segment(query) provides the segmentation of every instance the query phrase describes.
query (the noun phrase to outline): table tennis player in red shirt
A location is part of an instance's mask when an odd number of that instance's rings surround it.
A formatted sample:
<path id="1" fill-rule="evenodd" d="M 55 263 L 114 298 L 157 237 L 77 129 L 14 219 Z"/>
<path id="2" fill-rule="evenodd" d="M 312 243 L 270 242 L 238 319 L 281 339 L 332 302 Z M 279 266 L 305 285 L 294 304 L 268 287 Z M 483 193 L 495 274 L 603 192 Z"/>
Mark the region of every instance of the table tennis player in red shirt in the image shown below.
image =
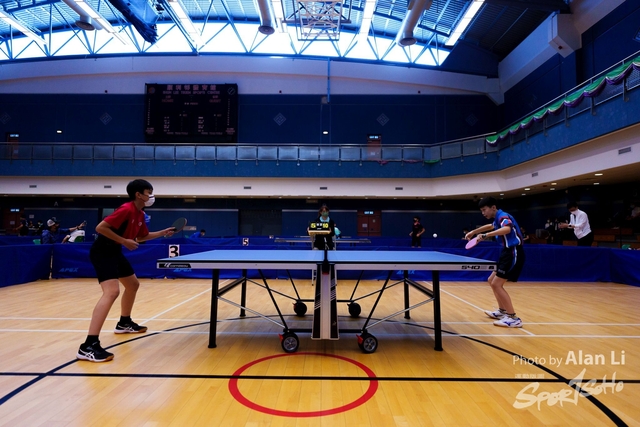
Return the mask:
<path id="1" fill-rule="evenodd" d="M 86 341 L 81 344 L 76 357 L 81 360 L 96 362 L 112 361 L 114 355 L 100 347 L 99 335 L 109 312 L 120 292 L 119 282 L 125 287 L 121 301 L 121 317 L 115 328 L 114 333 L 142 333 L 147 331 L 147 327 L 136 324 L 131 318 L 131 314 L 136 295 L 140 284 L 131 265 L 122 252 L 123 246 L 129 250 L 136 250 L 140 242 L 162 237 L 170 237 L 174 231 L 172 227 L 149 233 L 142 208 L 151 206 L 155 200 L 152 186 L 147 180 L 135 179 L 126 186 L 130 201 L 122 205 L 97 225 L 96 230 L 98 235 L 90 251 L 90 259 L 96 271 L 103 293 L 96 305 L 93 312 Z"/>

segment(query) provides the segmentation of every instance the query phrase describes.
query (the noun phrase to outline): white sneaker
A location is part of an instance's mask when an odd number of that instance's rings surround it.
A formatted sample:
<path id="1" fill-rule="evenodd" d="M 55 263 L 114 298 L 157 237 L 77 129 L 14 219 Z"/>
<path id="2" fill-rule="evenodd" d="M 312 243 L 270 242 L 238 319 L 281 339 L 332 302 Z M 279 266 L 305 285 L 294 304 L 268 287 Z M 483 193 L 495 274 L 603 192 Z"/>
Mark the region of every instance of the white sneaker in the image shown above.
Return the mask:
<path id="1" fill-rule="evenodd" d="M 520 328 L 524 325 L 521 319 L 517 317 L 514 318 L 508 315 L 503 316 L 501 319 L 494 322 L 495 327 L 496 326 L 512 328 Z"/>
<path id="2" fill-rule="evenodd" d="M 484 313 L 489 317 L 495 319 L 501 319 L 505 316 L 507 315 L 506 312 L 500 309 L 498 309 L 493 311 L 485 310 Z"/>

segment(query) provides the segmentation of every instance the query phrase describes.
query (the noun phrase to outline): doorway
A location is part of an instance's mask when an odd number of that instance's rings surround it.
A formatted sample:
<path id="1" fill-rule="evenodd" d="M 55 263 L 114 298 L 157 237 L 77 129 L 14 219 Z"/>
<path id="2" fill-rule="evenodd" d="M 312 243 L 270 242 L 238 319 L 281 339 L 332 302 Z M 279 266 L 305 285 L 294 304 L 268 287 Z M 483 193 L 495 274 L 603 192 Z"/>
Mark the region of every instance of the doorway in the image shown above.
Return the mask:
<path id="1" fill-rule="evenodd" d="M 357 214 L 357 230 L 358 236 L 371 237 L 377 237 L 381 236 L 381 211 L 377 210 L 359 210 Z"/>

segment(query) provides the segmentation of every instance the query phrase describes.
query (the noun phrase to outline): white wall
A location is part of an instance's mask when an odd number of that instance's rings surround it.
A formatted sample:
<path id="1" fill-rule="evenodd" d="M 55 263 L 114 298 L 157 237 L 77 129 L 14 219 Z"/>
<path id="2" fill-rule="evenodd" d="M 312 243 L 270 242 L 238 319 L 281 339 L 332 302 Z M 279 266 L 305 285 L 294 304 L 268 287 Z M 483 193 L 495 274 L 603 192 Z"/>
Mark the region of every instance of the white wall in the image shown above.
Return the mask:
<path id="1" fill-rule="evenodd" d="M 94 94 L 107 92 L 113 94 L 144 94 L 145 83 L 238 83 L 240 94 L 328 94 L 367 94 L 492 94 L 498 91 L 498 80 L 484 77 L 413 68 L 344 62 L 331 62 L 330 69 L 326 61 L 303 59 L 248 57 L 234 56 L 204 56 L 166 57 L 128 57 L 85 59 L 50 60 L 42 62 L 0 64 L 0 93 L 71 94 Z"/>

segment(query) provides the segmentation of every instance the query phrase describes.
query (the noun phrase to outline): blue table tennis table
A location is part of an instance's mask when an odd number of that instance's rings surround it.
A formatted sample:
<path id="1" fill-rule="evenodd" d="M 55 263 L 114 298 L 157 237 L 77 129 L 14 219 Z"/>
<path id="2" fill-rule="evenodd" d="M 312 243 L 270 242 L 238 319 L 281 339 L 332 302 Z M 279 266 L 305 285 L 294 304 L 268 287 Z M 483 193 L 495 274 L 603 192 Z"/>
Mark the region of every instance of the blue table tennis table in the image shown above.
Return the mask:
<path id="1" fill-rule="evenodd" d="M 496 270 L 495 262 L 474 258 L 432 251 L 364 251 L 248 250 L 216 250 L 157 260 L 157 267 L 161 269 L 212 269 L 212 287 L 209 342 L 209 348 L 216 348 L 218 300 L 224 301 L 240 308 L 240 316 L 244 317 L 247 310 L 282 327 L 281 344 L 284 351 L 290 353 L 297 351 L 300 342 L 296 333 L 310 332 L 312 339 L 339 340 L 339 332 L 357 332 L 358 345 L 366 354 L 377 350 L 378 340 L 367 331 L 375 325 L 403 313 L 408 320 L 410 310 L 433 301 L 435 351 L 442 351 L 442 340 L 440 294 L 440 272 L 457 270 L 485 272 Z M 297 299 L 273 290 L 261 270 L 281 270 L 317 270 L 312 329 L 293 329 L 288 327 L 285 319 L 274 297 L 274 293 L 296 300 L 294 310 L 299 317 L 306 313 L 305 300 L 301 300 L 292 280 Z M 377 298 L 366 320 L 360 329 L 342 329 L 338 328 L 337 302 L 348 302 L 351 317 L 358 317 L 361 310 L 354 297 L 360 279 L 358 279 L 350 299 L 343 301 L 337 299 L 335 273 L 341 270 L 364 271 L 387 271 L 387 277 L 381 289 L 365 296 L 365 298 L 377 294 Z M 248 308 L 246 304 L 247 270 L 258 270 L 282 323 L 278 323 L 269 317 Z M 404 284 L 404 308 L 398 312 L 370 324 L 373 314 L 384 291 L 399 283 Z M 432 288 L 409 278 L 409 271 L 432 271 Z M 220 288 L 219 279 L 221 270 L 241 270 L 243 276 Z M 239 285 L 243 286 L 239 304 L 225 299 L 222 295 Z M 409 300 L 409 287 L 415 288 L 428 298 L 411 306 Z M 392 272 L 403 271 L 403 280 L 390 284 Z"/>

